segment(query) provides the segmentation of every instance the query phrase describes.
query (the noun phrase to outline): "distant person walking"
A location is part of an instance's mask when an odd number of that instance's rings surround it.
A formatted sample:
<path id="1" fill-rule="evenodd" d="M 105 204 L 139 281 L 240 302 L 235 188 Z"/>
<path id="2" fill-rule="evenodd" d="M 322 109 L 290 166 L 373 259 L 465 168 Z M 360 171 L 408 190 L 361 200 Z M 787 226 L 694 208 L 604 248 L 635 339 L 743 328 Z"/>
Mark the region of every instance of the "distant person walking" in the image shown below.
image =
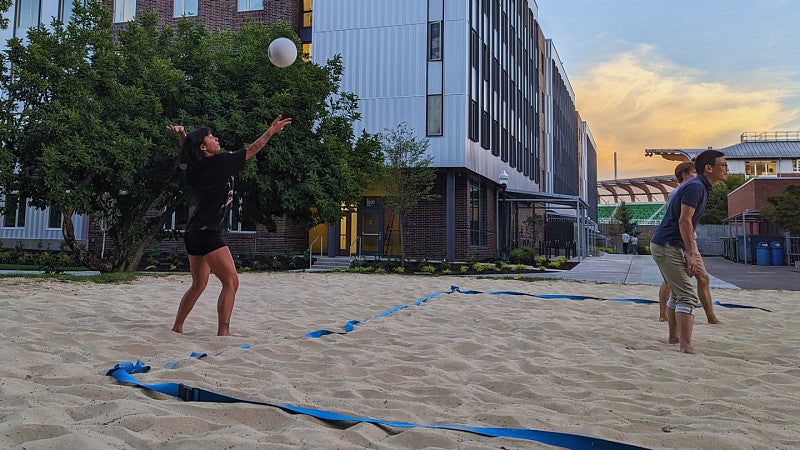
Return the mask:
<path id="1" fill-rule="evenodd" d="M 710 290 L 710 282 L 709 275 L 704 265 L 703 256 L 698 256 L 700 263 L 699 265 L 700 269 L 695 277 L 697 281 L 697 293 L 707 319 L 708 323 L 713 324 L 721 324 L 720 320 L 716 317 L 713 306 Z M 690 161 L 686 161 L 677 165 L 675 169 L 675 177 L 680 185 L 697 175 L 694 162 Z M 666 281 L 663 281 L 659 291 L 659 321 L 663 322 L 667 320 L 666 309 L 667 311 L 667 302 L 671 294 L 671 290 Z M 672 197 L 673 191 L 668 197 L 667 204 Z"/>
<path id="2" fill-rule="evenodd" d="M 630 243 L 632 250 L 633 255 L 638 255 L 638 238 L 635 234 L 630 237 Z"/>
<path id="3" fill-rule="evenodd" d="M 709 194 L 714 183 L 726 179 L 728 173 L 727 164 L 723 153 L 715 150 L 705 150 L 695 160 L 696 177 L 680 185 L 674 192 L 667 206 L 665 217 L 655 231 L 650 244 L 651 254 L 672 292 L 670 299 L 667 303 L 667 320 L 669 324 L 668 343 L 680 343 L 680 352 L 695 353 L 692 341 L 692 336 L 694 321 L 694 310 L 699 300 L 690 279 L 699 273 L 702 264 L 695 240 L 695 230 L 705 210 Z"/>
<path id="4" fill-rule="evenodd" d="M 628 254 L 628 249 L 631 239 L 631 237 L 625 230 L 621 236 L 621 238 L 623 249 L 623 254 Z"/>

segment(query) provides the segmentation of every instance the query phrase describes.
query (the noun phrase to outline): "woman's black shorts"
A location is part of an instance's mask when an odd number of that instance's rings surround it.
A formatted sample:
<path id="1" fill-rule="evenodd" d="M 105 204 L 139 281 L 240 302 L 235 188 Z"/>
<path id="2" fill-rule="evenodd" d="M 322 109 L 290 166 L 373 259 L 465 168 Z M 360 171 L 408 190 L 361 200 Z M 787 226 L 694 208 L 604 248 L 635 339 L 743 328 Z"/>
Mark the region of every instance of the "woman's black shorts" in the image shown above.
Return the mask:
<path id="1" fill-rule="evenodd" d="M 200 230 L 198 231 L 188 231 L 184 233 L 184 241 L 188 255 L 193 256 L 204 256 L 209 253 L 220 248 L 227 246 L 227 244 L 223 241 L 220 230 Z"/>

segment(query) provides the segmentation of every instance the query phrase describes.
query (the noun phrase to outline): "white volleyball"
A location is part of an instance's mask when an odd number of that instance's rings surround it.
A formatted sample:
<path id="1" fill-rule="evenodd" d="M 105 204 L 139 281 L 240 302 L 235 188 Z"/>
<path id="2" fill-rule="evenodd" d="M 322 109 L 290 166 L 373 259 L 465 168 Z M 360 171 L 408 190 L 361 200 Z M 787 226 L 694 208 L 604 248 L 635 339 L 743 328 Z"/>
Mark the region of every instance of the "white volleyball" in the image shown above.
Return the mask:
<path id="1" fill-rule="evenodd" d="M 284 37 L 280 37 L 271 42 L 268 49 L 268 56 L 271 62 L 276 66 L 282 68 L 288 67 L 290 65 L 296 60 L 297 54 L 297 47 L 293 41 Z"/>

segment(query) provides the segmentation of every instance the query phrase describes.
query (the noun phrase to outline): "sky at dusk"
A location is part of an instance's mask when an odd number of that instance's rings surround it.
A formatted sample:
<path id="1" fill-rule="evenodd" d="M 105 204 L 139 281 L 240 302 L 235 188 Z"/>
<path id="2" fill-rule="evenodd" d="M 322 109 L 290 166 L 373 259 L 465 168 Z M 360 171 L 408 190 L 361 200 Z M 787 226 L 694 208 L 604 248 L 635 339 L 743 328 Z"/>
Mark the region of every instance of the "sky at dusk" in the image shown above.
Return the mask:
<path id="1" fill-rule="evenodd" d="M 613 153 L 617 152 L 617 177 L 622 178 L 671 174 L 676 163 L 657 157 L 644 157 L 645 148 L 721 148 L 738 143 L 741 133 L 749 131 L 800 130 L 800 0 L 537 0 L 539 19 L 545 38 L 552 39 L 575 92 L 577 108 L 593 134 L 598 149 L 598 180 L 614 179 Z"/>

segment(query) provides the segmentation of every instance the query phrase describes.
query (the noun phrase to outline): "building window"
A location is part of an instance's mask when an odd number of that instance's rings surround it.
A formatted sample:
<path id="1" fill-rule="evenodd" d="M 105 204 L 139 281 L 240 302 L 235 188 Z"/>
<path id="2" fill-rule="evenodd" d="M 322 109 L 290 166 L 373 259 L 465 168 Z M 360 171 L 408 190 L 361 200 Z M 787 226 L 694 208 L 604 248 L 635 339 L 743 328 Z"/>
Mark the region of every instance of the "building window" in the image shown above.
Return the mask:
<path id="1" fill-rule="evenodd" d="M 305 61 L 310 62 L 312 59 L 312 43 L 302 43 L 302 51 L 303 55 L 302 56 L 304 60 Z"/>
<path id="2" fill-rule="evenodd" d="M 56 209 L 51 206 L 48 210 L 48 228 L 53 229 L 61 229 L 63 224 L 63 215 Z"/>
<path id="3" fill-rule="evenodd" d="M 250 217 L 241 198 L 239 198 L 237 202 L 235 199 L 230 211 L 230 232 L 256 232 L 256 225 Z"/>
<path id="4" fill-rule="evenodd" d="M 486 214 L 485 190 L 479 181 L 472 180 L 469 187 L 470 215 L 470 245 L 475 246 L 479 246 L 486 245 L 486 222 L 485 220 Z"/>
<path id="5" fill-rule="evenodd" d="M 313 17 L 312 13 L 313 7 L 313 0 L 303 0 L 302 23 L 302 27 L 311 27 L 313 23 Z"/>
<path id="6" fill-rule="evenodd" d="M 440 21 L 429 22 L 428 35 L 428 61 L 442 61 L 442 22 Z"/>
<path id="7" fill-rule="evenodd" d="M 747 177 L 760 176 L 777 176 L 777 163 L 773 160 L 760 160 L 756 161 L 745 161 L 745 174 Z"/>
<path id="8" fill-rule="evenodd" d="M 250 11 L 263 10 L 263 0 L 238 0 L 238 12 L 246 11 Z"/>
<path id="9" fill-rule="evenodd" d="M 427 95 L 427 136 L 443 136 L 443 104 L 442 106 L 443 97 L 441 94 Z"/>
<path id="10" fill-rule="evenodd" d="M 15 28 L 28 28 L 39 25 L 39 8 L 40 4 L 39 0 L 17 0 Z"/>
<path id="11" fill-rule="evenodd" d="M 189 217 L 189 206 L 182 206 L 177 209 L 171 216 L 164 225 L 164 230 L 185 230 L 188 223 Z"/>
<path id="12" fill-rule="evenodd" d="M 174 0 L 174 17 L 190 17 L 198 15 L 198 0 Z"/>
<path id="13" fill-rule="evenodd" d="M 117 23 L 124 22 L 128 22 L 134 19 L 136 10 L 136 0 L 114 0 L 114 22 Z"/>
<path id="14" fill-rule="evenodd" d="M 2 226 L 8 228 L 25 228 L 26 210 L 26 202 L 20 198 L 18 194 L 6 194 L 2 205 L 3 219 Z"/>
<path id="15" fill-rule="evenodd" d="M 796 159 L 792 161 L 792 168 L 793 172 L 800 172 L 800 159 Z"/>

